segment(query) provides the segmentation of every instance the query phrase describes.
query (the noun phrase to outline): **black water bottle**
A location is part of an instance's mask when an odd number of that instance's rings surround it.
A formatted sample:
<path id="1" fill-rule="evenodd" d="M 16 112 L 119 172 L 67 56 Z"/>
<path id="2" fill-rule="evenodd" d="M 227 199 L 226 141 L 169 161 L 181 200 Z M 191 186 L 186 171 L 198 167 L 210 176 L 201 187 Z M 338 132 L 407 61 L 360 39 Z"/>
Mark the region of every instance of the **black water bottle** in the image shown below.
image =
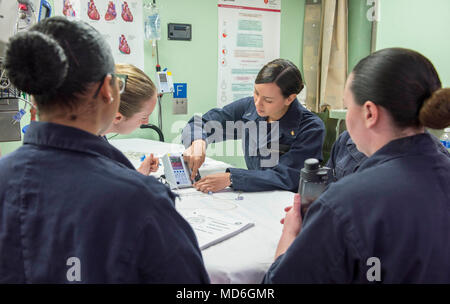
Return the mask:
<path id="1" fill-rule="evenodd" d="M 325 190 L 328 185 L 332 180 L 332 170 L 327 167 L 321 167 L 319 162 L 317 159 L 311 158 L 304 161 L 304 167 L 301 171 L 300 175 L 299 190 L 298 190 L 301 197 L 301 213 L 302 219 L 306 213 L 306 212 L 309 207 Z"/>

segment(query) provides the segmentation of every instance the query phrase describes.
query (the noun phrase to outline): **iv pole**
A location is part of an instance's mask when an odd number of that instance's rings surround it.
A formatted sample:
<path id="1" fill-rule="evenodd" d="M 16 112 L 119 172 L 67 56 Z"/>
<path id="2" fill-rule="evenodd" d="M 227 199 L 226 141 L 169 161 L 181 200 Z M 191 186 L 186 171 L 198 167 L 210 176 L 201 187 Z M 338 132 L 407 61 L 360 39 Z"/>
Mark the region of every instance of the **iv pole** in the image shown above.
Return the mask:
<path id="1" fill-rule="evenodd" d="M 157 98 L 158 106 L 158 127 L 152 124 L 145 124 L 140 126 L 141 129 L 144 129 L 149 128 L 154 130 L 158 133 L 160 141 L 164 142 L 164 137 L 162 131 L 162 109 L 161 100 L 163 95 L 162 94 L 158 94 Z M 159 72 L 161 69 L 159 62 L 158 44 L 158 40 L 153 40 L 154 43 L 156 51 L 156 72 Z M 157 1 L 153 0 L 152 5 L 152 6 L 156 6 L 156 2 Z"/>
<path id="2" fill-rule="evenodd" d="M 158 103 L 158 126 L 162 133 L 162 108 L 161 101 L 163 94 L 158 94 L 158 99 L 157 97 Z M 156 72 L 159 72 L 161 69 L 159 62 L 158 43 L 157 39 L 153 42 L 155 43 L 156 55 Z M 156 0 L 153 0 L 153 5 L 156 6 Z"/>

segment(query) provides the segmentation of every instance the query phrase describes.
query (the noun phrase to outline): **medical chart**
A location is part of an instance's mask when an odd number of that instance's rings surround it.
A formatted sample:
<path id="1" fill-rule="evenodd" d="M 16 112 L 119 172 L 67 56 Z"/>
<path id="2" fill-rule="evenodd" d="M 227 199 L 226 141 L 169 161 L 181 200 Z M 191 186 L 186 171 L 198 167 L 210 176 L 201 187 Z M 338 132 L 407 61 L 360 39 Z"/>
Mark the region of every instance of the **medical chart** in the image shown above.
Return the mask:
<path id="1" fill-rule="evenodd" d="M 130 63 L 144 70 L 144 36 L 142 8 L 143 6 L 142 0 L 54 0 L 55 15 L 64 16 L 70 19 L 84 21 L 96 28 L 106 39 L 110 46 L 116 63 Z"/>
<path id="2" fill-rule="evenodd" d="M 253 96 L 253 87 L 255 79 L 259 71 L 267 62 L 279 58 L 280 52 L 280 34 L 281 0 L 218 0 L 218 52 L 218 75 L 217 98 L 217 106 L 222 107 L 243 97 Z"/>

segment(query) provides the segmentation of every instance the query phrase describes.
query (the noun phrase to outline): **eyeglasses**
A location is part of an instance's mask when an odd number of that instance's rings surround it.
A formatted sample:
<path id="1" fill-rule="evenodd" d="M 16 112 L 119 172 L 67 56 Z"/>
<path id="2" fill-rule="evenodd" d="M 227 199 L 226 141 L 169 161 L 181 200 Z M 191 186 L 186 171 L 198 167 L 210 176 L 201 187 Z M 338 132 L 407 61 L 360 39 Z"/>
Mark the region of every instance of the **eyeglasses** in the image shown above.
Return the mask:
<path id="1" fill-rule="evenodd" d="M 122 74 L 118 74 L 114 73 L 110 75 L 112 75 L 118 78 L 119 80 L 119 91 L 121 95 L 125 90 L 128 77 L 128 75 Z"/>
<path id="2" fill-rule="evenodd" d="M 122 94 L 125 90 L 128 77 L 128 75 L 123 74 L 111 73 L 112 76 L 118 78 L 119 82 L 119 93 Z M 102 77 L 100 84 L 95 93 L 93 97 L 94 99 L 97 98 L 98 95 L 105 79 L 107 75 L 106 75 Z"/>

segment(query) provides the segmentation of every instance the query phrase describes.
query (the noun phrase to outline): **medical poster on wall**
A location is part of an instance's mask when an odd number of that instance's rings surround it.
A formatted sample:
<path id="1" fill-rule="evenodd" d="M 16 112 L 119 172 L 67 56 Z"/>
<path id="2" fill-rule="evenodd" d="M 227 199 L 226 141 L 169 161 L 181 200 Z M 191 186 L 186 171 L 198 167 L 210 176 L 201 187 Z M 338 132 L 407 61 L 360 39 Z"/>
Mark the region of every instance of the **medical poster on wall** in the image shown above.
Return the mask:
<path id="1" fill-rule="evenodd" d="M 218 28 L 219 40 L 217 106 L 222 107 L 243 97 L 253 96 L 253 88 L 255 79 L 259 71 L 267 62 L 279 58 L 280 50 L 280 34 L 281 0 L 218 0 Z"/>
<path id="2" fill-rule="evenodd" d="M 142 13 L 143 9 L 143 4 L 141 0 L 54 0 L 55 15 L 64 16 L 73 20 L 81 20 L 87 22 L 99 31 L 109 43 L 116 63 L 130 63 L 144 70 L 144 40 L 143 17 Z"/>

